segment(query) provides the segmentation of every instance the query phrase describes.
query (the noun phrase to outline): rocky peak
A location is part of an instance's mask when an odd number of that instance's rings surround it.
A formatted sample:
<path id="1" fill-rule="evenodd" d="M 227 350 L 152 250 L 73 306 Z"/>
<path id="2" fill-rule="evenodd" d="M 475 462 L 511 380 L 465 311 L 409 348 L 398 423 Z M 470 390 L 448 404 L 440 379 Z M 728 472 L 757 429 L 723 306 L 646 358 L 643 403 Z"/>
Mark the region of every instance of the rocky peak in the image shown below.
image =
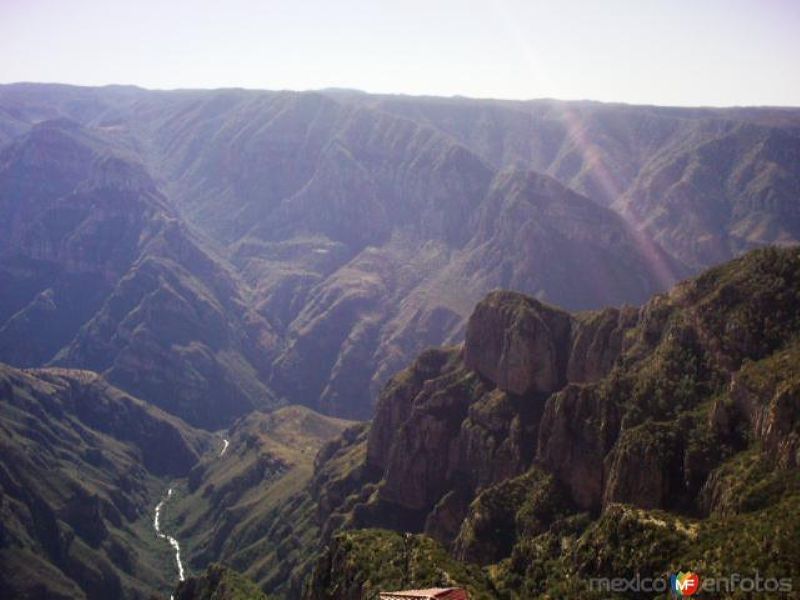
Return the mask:
<path id="1" fill-rule="evenodd" d="M 638 310 L 632 307 L 609 308 L 572 315 L 525 295 L 508 291 L 494 291 L 478 304 L 468 323 L 464 348 L 464 365 L 488 379 L 501 390 L 521 396 L 529 392 L 552 393 L 561 389 L 568 383 L 585 383 L 599 380 L 609 372 L 623 349 L 624 333 L 635 326 L 638 320 Z"/>
<path id="2" fill-rule="evenodd" d="M 545 305 L 532 298 L 512 292 L 499 291 L 491 293 L 477 306 L 468 323 L 464 348 L 464 365 L 491 381 L 501 390 L 520 395 L 530 392 L 553 392 L 563 386 L 565 380 L 572 319 L 567 313 Z"/>
<path id="3" fill-rule="evenodd" d="M 781 331 L 768 327 L 770 315 L 787 313 L 797 271 L 796 250 L 757 252 L 655 298 L 642 309 L 627 307 L 570 314 L 518 293 L 494 291 L 478 304 L 468 323 L 462 351 L 430 350 L 386 386 L 379 401 L 368 444 L 366 465 L 380 476 L 375 495 L 357 510 L 361 525 L 398 527 L 425 531 L 443 542 L 452 542 L 471 499 L 488 487 L 522 474 L 533 465 L 540 465 L 568 492 L 570 501 L 581 510 L 599 511 L 619 501 L 647 508 L 700 511 L 696 494 L 719 462 L 738 447 L 728 443 L 743 421 L 783 467 L 797 465 L 797 409 L 791 350 L 768 358 L 791 339 L 798 326 L 788 317 Z M 760 369 L 725 367 L 742 361 L 719 359 L 739 352 L 762 364 Z M 740 337 L 726 335 L 734 326 L 751 334 L 753 342 L 742 347 Z M 702 415 L 714 394 L 723 397 L 707 417 Z M 398 522 L 395 516 L 404 510 L 408 517 Z M 781 368 L 770 366 L 780 359 Z"/>
<path id="4" fill-rule="evenodd" d="M 382 480 L 375 496 L 357 511 L 361 525 L 385 526 L 390 523 L 412 530 L 424 530 L 444 542 L 452 541 L 469 502 L 477 491 L 527 471 L 538 451 L 541 460 L 568 485 L 580 506 L 596 506 L 603 490 L 603 459 L 613 443 L 620 423 L 616 406 L 580 392 L 584 384 L 601 379 L 610 371 L 622 349 L 626 330 L 636 324 L 638 311 L 629 307 L 573 315 L 516 292 L 494 291 L 478 304 L 468 322 L 464 347 L 424 351 L 410 367 L 393 378 L 381 393 L 367 443 L 365 468 Z M 580 432 L 574 426 L 585 421 L 586 425 Z"/>

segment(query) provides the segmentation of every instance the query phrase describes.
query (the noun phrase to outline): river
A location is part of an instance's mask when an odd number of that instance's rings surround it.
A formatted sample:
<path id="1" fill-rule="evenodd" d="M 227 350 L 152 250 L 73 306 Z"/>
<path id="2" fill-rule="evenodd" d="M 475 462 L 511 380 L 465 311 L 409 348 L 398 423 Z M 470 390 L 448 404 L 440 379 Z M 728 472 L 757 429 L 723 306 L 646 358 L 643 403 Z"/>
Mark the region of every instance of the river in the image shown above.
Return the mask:
<path id="1" fill-rule="evenodd" d="M 160 539 L 166 539 L 175 551 L 175 559 L 177 567 L 179 581 L 182 582 L 185 580 L 185 575 L 184 568 L 181 557 L 181 550 L 180 545 L 177 539 L 162 532 L 160 522 L 161 514 L 166 502 L 173 496 L 173 488 L 169 487 L 166 496 L 156 505 L 154 515 L 154 528 L 157 535 Z M 223 446 L 218 457 L 222 457 L 226 452 L 229 446 L 229 439 L 223 438 Z M 173 595 L 170 600 L 174 600 Z"/>
<path id="2" fill-rule="evenodd" d="M 157 505 L 155 509 L 154 520 L 154 528 L 156 533 L 159 538 L 168 540 L 175 552 L 175 557 L 178 573 L 179 582 L 185 581 L 185 575 L 181 555 L 180 544 L 175 538 L 162 532 L 160 522 L 161 512 L 165 504 L 171 497 L 173 493 L 173 488 L 169 488 L 166 497 L 161 500 Z"/>

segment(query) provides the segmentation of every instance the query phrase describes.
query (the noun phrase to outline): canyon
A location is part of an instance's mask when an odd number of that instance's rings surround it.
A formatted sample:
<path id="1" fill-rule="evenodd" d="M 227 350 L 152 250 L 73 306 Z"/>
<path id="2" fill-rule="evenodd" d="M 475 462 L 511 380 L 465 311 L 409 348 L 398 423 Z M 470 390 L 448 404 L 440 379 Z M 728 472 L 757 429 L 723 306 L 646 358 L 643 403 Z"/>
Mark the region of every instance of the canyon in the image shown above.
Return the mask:
<path id="1" fill-rule="evenodd" d="M 800 447 L 797 364 L 800 329 L 800 110 L 776 108 L 694 109 L 543 100 L 522 102 L 362 94 L 354 91 L 278 92 L 235 89 L 156 91 L 127 86 L 90 87 L 14 83 L 0 89 L 0 596 L 42 598 L 362 600 L 386 589 L 463 585 L 473 598 L 587 597 L 587 581 L 603 574 L 665 573 L 690 566 L 710 575 L 753 570 L 798 574 L 797 529 Z"/>

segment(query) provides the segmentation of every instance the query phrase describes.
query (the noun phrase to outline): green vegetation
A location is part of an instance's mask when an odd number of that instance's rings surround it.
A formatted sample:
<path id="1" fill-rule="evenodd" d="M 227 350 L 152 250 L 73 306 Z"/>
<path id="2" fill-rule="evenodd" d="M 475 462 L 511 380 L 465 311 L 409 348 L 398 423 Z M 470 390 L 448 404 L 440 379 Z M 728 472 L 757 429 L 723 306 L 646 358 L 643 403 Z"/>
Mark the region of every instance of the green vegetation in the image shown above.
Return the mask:
<path id="1" fill-rule="evenodd" d="M 210 441 L 208 434 L 191 429 L 179 420 L 113 387 L 93 372 L 52 369 L 23 371 L 0 365 L 0 539 L 0 589 L 5 597 L 100 598 L 146 597 L 155 589 L 165 592 L 172 588 L 175 575 L 172 551 L 157 539 L 152 529 L 152 510 L 170 478 L 185 476 Z"/>
<path id="2" fill-rule="evenodd" d="M 191 578 L 178 586 L 174 596 L 176 600 L 268 600 L 267 596 L 251 581 L 232 570 L 217 564 L 211 564 L 202 576 Z"/>
<path id="3" fill-rule="evenodd" d="M 177 536 L 185 546 L 185 553 L 193 568 L 202 569 L 212 562 L 221 562 L 241 572 L 265 589 L 285 593 L 299 585 L 298 581 L 319 542 L 319 524 L 316 518 L 316 505 L 306 492 L 314 470 L 314 459 L 323 445 L 354 424 L 349 421 L 326 417 L 302 406 L 287 406 L 270 413 L 254 412 L 236 422 L 225 435 L 230 445 L 222 457 L 218 450 L 205 456 L 189 475 L 186 493 L 178 496 L 171 510 L 175 515 Z"/>
<path id="4" fill-rule="evenodd" d="M 442 500 L 462 521 L 447 553 L 431 552 L 432 570 L 420 582 L 438 584 L 436 567 L 455 574 L 451 561 L 458 557 L 464 569 L 455 580 L 495 599 L 520 600 L 531 598 L 605 598 L 609 595 L 589 590 L 592 577 L 666 577 L 680 569 L 694 569 L 707 578 L 733 574 L 799 578 L 800 572 L 800 470 L 800 342 L 800 251 L 791 249 L 762 249 L 682 284 L 647 304 L 626 332 L 621 353 L 608 375 L 593 383 L 586 383 L 548 399 L 567 415 L 565 424 L 541 434 L 552 445 L 527 473 L 478 489 L 464 514 Z M 359 584 L 371 591 L 383 587 L 410 587 L 403 560 L 393 562 L 392 555 L 405 556 L 401 538 L 388 533 L 360 531 L 336 536 L 317 566 L 306 598 L 346 599 Z M 473 442 L 484 434 L 475 422 L 491 424 L 490 436 L 512 436 L 500 425 L 517 419 L 505 392 L 490 393 L 465 385 L 457 393 L 470 397 L 469 414 L 454 430 Z M 387 388 L 388 399 L 409 404 L 405 411 L 429 411 L 432 398 L 444 397 L 444 390 L 461 376 L 458 364 L 442 376 L 436 368 L 433 380 L 410 381 L 417 372 L 410 369 Z M 566 452 L 569 458 L 553 474 L 548 471 L 549 452 Z M 602 472 L 600 495 L 584 481 L 595 470 Z M 432 539 L 410 535 L 411 546 L 440 548 Z M 576 490 L 595 502 L 581 511 L 573 501 Z M 460 403 L 442 421 L 461 413 Z M 401 435 L 410 435 L 409 424 L 402 424 Z"/>
<path id="5" fill-rule="evenodd" d="M 551 523 L 570 513 L 569 500 L 559 488 L 553 476 L 535 468 L 525 475 L 505 481 L 482 491 L 472 503 L 454 544 L 456 555 L 463 560 L 484 564 L 496 562 L 510 555 L 517 540 L 534 537 L 548 530 Z"/>
<path id="6" fill-rule="evenodd" d="M 313 572 L 305 597 L 311 600 L 322 600 L 330 598 L 360 598 L 364 600 L 376 600 L 380 591 L 458 585 L 466 588 L 474 600 L 483 600 L 496 597 L 487 573 L 478 567 L 455 560 L 438 544 L 426 536 L 405 534 L 381 530 L 366 529 L 336 534 Z"/>

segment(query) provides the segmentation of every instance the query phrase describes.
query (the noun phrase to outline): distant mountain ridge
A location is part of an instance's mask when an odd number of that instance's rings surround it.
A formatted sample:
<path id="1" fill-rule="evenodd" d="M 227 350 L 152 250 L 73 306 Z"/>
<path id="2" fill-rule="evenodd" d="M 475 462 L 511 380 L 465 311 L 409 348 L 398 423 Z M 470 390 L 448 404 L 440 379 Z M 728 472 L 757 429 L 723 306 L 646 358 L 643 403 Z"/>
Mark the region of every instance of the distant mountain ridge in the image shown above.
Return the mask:
<path id="1" fill-rule="evenodd" d="M 42 122 L 0 152 L 0 208 L 4 238 L 0 250 L 0 280 L 4 290 L 0 331 L 0 360 L 25 367 L 53 364 L 84 368 L 106 373 L 110 380 L 195 423 L 212 427 L 227 418 L 273 402 L 258 366 L 274 337 L 266 321 L 247 309 L 236 276 L 204 249 L 196 234 L 179 219 L 144 168 L 101 132 L 91 131 L 72 121 L 61 119 Z M 213 395 L 226 398 L 221 407 Z"/>
<path id="2" fill-rule="evenodd" d="M 214 428 L 249 410 L 297 401 L 335 415 L 367 418 L 381 384 L 426 346 L 458 341 L 474 304 L 494 287 L 514 289 L 572 309 L 638 303 L 693 271 L 764 243 L 792 243 L 800 239 L 797 154 L 800 137 L 800 111 L 792 109 L 682 109 L 549 101 L 520 102 L 380 96 L 332 91 L 296 93 L 235 90 L 160 92 L 131 87 L 86 88 L 16 83 L 0 87 L 0 228 L 0 282 L 6 291 L 0 303 L 0 359 L 19 365 L 59 364 L 102 371 L 117 384 L 197 424 Z"/>

